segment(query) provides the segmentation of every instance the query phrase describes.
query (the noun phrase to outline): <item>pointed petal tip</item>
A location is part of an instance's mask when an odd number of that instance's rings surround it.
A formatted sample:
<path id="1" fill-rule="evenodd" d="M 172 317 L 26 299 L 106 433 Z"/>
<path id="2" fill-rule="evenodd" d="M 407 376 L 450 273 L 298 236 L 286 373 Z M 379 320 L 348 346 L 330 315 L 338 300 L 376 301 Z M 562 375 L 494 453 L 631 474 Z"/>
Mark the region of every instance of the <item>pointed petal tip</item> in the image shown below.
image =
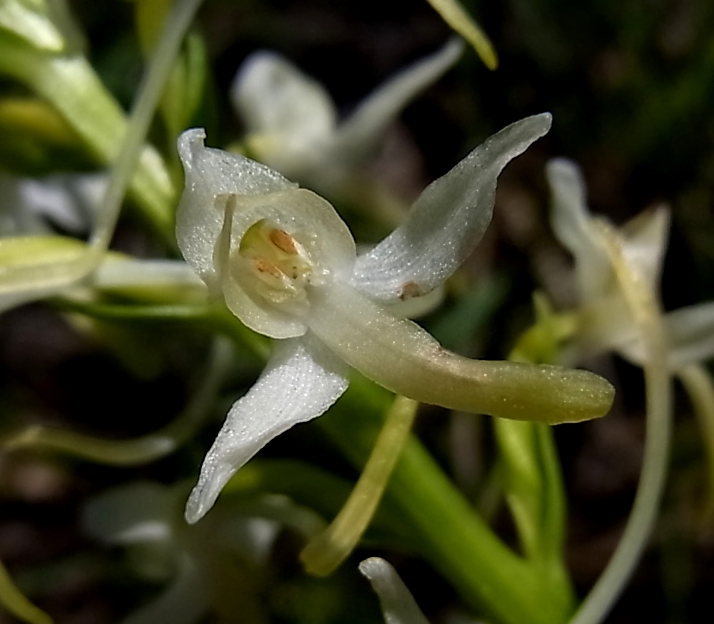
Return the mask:
<path id="1" fill-rule="evenodd" d="M 537 122 L 541 129 L 541 133 L 539 136 L 541 137 L 548 133 L 552 126 L 552 122 L 553 118 L 551 112 L 546 112 L 534 115 L 523 120 L 524 121 L 530 120 L 533 122 Z"/>
<path id="2" fill-rule="evenodd" d="M 185 512 L 185 518 L 188 524 L 195 524 L 207 514 L 215 503 L 223 488 L 240 466 L 234 467 L 225 462 L 217 462 L 207 466 L 205 461 L 198 483 L 192 490 L 187 502 Z"/>

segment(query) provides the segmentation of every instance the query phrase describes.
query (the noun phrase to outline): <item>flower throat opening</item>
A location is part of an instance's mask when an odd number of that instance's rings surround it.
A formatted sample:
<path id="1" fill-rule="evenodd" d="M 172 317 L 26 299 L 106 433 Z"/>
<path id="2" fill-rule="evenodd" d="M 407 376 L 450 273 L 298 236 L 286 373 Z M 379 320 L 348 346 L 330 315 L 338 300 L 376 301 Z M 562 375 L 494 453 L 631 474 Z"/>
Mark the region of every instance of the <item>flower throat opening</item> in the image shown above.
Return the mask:
<path id="1" fill-rule="evenodd" d="M 258 294 L 274 303 L 281 303 L 291 301 L 301 301 L 306 299 L 306 287 L 313 282 L 314 268 L 309 254 L 305 248 L 295 237 L 264 218 L 253 224 L 245 233 L 240 242 L 238 253 L 242 259 L 248 263 L 250 272 L 256 277 L 255 288 Z"/>

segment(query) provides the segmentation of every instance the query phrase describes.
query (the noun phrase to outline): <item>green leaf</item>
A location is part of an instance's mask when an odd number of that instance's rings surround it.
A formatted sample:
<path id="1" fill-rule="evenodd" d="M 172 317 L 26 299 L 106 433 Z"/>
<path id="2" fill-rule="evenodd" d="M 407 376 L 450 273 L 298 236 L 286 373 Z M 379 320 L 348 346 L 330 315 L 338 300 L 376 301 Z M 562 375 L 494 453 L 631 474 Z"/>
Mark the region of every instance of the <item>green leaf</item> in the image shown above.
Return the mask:
<path id="1" fill-rule="evenodd" d="M 160 107 L 172 148 L 177 135 L 188 126 L 201 105 L 209 71 L 207 54 L 202 37 L 195 32 L 188 34 L 172 69 L 162 96 Z M 153 50 L 160 36 L 164 23 L 172 4 L 172 0 L 141 0 L 135 2 L 135 17 L 140 41 L 144 54 L 148 57 Z"/>

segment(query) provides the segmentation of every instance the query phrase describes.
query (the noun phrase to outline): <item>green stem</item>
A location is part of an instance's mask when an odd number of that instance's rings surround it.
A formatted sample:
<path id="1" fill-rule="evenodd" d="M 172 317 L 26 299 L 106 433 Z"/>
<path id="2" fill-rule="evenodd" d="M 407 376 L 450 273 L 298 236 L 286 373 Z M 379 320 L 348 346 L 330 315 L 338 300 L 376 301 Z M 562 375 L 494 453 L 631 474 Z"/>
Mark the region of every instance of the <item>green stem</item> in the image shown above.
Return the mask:
<path id="1" fill-rule="evenodd" d="M 552 591 L 551 582 L 544 582 L 540 572 L 509 549 L 477 514 L 414 436 L 409 437 L 395 468 L 386 495 L 397 505 L 417 536 L 422 552 L 445 577 L 451 581 L 467 602 L 505 624 L 552 624 L 566 621 L 571 603 L 564 602 L 562 593 Z M 383 415 L 389 395 L 363 378 L 355 378 L 338 406 L 317 422 L 326 430 L 349 460 L 360 468 L 364 465 L 383 422 Z"/>
<path id="2" fill-rule="evenodd" d="M 353 551 L 371 522 L 383 495 L 401 451 L 411 429 L 419 403 L 398 395 L 386 416 L 385 424 L 378 437 L 368 460 L 353 490 L 335 518 L 325 531 L 314 537 L 299 555 L 307 572 L 317 576 L 325 576 L 332 573 Z"/>
<path id="3" fill-rule="evenodd" d="M 706 454 L 707 472 L 707 487 L 705 503 L 702 516 L 703 524 L 711 526 L 714 522 L 714 382 L 711 375 L 705 367 L 699 364 L 690 364 L 676 371 L 677 375 L 687 391 L 700 427 L 703 438 L 702 443 Z"/>
<path id="4" fill-rule="evenodd" d="M 197 389 L 182 412 L 168 424 L 157 431 L 132 439 L 120 440 L 99 438 L 67 430 L 58 429 L 41 425 L 35 425 L 13 432 L 2 439 L 2 446 L 8 450 L 25 448 L 53 450 L 86 460 L 106 465 L 125 466 L 138 465 L 158 460 L 172 453 L 194 435 L 205 421 L 222 383 L 233 353 L 232 344 L 226 339 L 217 338 L 215 342 L 204 373 Z"/>
<path id="5" fill-rule="evenodd" d="M 0 71 L 21 81 L 51 103 L 57 109 L 99 162 L 106 165 L 112 164 L 116 159 L 129 127 L 127 118 L 119 105 L 100 80 L 84 56 L 55 56 L 40 52 L 32 48 L 0 38 Z M 167 242 L 173 241 L 173 209 L 176 199 L 176 192 L 160 155 L 151 147 L 147 146 L 141 151 L 140 164 L 134 171 L 130 185 L 131 195 L 147 220 Z"/>
<path id="6" fill-rule="evenodd" d="M 30 624 L 53 624 L 52 618 L 43 611 L 29 602 L 13 582 L 4 565 L 0 562 L 0 604 L 8 611 L 21 620 Z"/>
<path id="7" fill-rule="evenodd" d="M 623 590 L 643 552 L 654 526 L 666 476 L 671 428 L 671 379 L 667 364 L 667 352 L 665 332 L 656 298 L 644 279 L 628 262 L 617 233 L 608 224 L 601 222 L 598 227 L 621 289 L 633 316 L 645 354 L 643 367 L 646 387 L 646 422 L 647 430 L 641 476 L 632 510 L 618 547 L 603 573 L 582 604 L 571 624 L 595 624 L 602 622 Z"/>

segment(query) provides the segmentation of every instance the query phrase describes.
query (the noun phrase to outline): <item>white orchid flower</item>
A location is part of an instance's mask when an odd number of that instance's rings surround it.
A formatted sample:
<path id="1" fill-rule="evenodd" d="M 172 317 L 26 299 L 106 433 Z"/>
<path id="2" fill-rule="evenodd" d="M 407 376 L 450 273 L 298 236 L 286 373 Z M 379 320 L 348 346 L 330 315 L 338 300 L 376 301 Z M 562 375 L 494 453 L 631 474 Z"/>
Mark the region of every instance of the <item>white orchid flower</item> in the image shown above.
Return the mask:
<path id="1" fill-rule="evenodd" d="M 586 202 L 585 185 L 577 165 L 567 159 L 554 159 L 547 165 L 547 174 L 553 196 L 551 222 L 557 238 L 573 255 L 581 305 L 576 357 L 606 350 L 614 350 L 635 363 L 642 364 L 644 355 L 631 314 L 621 290 L 617 286 L 613 271 L 596 226 L 597 218 L 590 215 Z M 676 371 L 714 355 L 714 303 L 709 302 L 687 307 L 666 314 L 664 318 L 669 340 L 669 365 L 671 370 Z M 653 291 L 657 291 L 666 249 L 670 218 L 670 210 L 662 206 L 637 216 L 619 229 L 623 247 L 628 260 L 646 280 Z"/>
<path id="2" fill-rule="evenodd" d="M 166 587 L 154 600 L 143 605 L 123 619 L 121 624 L 152 624 L 168 622 L 175 624 L 192 624 L 203 621 L 226 599 L 216 587 L 216 567 L 224 574 L 226 563 L 216 561 L 215 552 L 227 553 L 228 565 L 253 571 L 267 566 L 274 541 L 284 526 L 308 536 L 318 528 L 320 521 L 312 512 L 296 505 L 287 496 L 265 495 L 255 498 L 235 501 L 223 510 L 208 527 L 187 527 L 180 519 L 182 502 L 185 497 L 186 483 L 180 482 L 169 487 L 155 482 L 141 481 L 128 483 L 100 494 L 90 501 L 83 511 L 82 521 L 85 534 L 109 545 L 126 547 L 134 572 L 147 579 L 165 583 Z M 232 598 L 239 603 L 241 594 L 231 585 Z"/>
<path id="3" fill-rule="evenodd" d="M 354 168 L 375 155 L 384 138 L 386 129 L 411 100 L 441 77 L 458 59 L 464 49 L 461 40 L 453 39 L 439 51 L 417 62 L 395 76 L 365 99 L 347 119 L 338 124 L 336 106 L 323 86 L 303 73 L 286 59 L 273 52 L 256 52 L 246 60 L 234 80 L 231 90 L 231 99 L 247 130 L 246 142 L 254 157 L 288 177 L 328 194 L 343 185 Z"/>
<path id="4" fill-rule="evenodd" d="M 490 138 L 445 175 L 428 186 L 413 206 L 406 222 L 368 253 L 357 258 L 351 232 L 327 201 L 291 182 L 268 167 L 235 154 L 204 147 L 204 130 L 190 129 L 179 137 L 178 148 L 187 179 L 177 214 L 177 240 L 184 257 L 210 288 L 248 328 L 279 340 L 263 374 L 248 393 L 234 404 L 202 466 L 200 478 L 190 497 L 185 515 L 193 523 L 206 513 L 229 478 L 263 446 L 292 425 L 318 417 L 347 389 L 350 366 L 394 392 L 420 401 L 471 412 L 553 423 L 588 419 L 602 415 L 609 408 L 613 391 L 609 383 L 591 373 L 554 367 L 468 360 L 443 349 L 424 329 L 389 310 L 392 304 L 429 292 L 446 280 L 474 249 L 491 218 L 497 177 L 506 164 L 549 130 L 551 120 L 549 113 L 520 120 Z"/>

